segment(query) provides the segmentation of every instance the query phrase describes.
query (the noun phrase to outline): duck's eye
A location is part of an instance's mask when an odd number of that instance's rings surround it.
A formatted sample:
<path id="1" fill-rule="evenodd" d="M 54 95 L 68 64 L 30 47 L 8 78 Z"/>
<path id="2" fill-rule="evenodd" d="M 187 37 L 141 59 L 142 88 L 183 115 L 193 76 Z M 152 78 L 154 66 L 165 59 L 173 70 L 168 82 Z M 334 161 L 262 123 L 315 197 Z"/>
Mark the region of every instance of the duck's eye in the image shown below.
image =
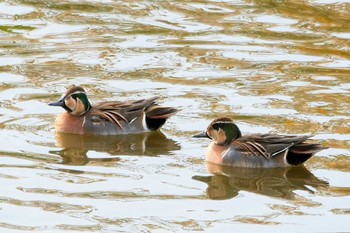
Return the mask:
<path id="1" fill-rule="evenodd" d="M 75 94 L 71 95 L 71 96 L 75 101 L 77 99 L 77 95 Z"/>
<path id="2" fill-rule="evenodd" d="M 218 130 L 219 129 L 218 124 L 213 124 L 213 129 Z"/>

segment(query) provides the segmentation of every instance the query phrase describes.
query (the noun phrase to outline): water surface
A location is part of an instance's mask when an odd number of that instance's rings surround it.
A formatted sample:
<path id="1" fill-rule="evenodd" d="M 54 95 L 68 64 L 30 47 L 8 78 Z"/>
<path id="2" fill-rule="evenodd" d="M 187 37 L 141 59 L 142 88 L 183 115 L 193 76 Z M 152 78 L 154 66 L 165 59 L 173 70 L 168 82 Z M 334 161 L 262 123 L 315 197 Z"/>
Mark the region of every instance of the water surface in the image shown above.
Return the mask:
<path id="1" fill-rule="evenodd" d="M 7 0 L 0 2 L 0 186 L 0 231 L 5 232 L 175 232 L 187 231 L 226 232 L 235 230 L 241 232 L 318 232 L 350 232 L 350 164 L 350 113 L 350 51 L 350 4 L 346 1 L 153 1 L 82 1 L 61 1 Z M 203 153 L 209 141 L 190 138 L 194 134 L 205 129 L 212 119 L 223 115 L 233 117 L 244 133 L 265 132 L 304 134 L 315 134 L 314 139 L 329 147 L 308 161 L 304 167 L 277 169 L 230 169 L 205 163 Z M 55 134 L 53 124 L 56 116 L 63 110 L 46 104 L 58 99 L 68 85 L 83 85 L 93 103 L 103 100 L 131 100 L 159 95 L 161 104 L 175 107 L 182 110 L 167 122 L 160 132 L 121 137 L 103 137 Z"/>

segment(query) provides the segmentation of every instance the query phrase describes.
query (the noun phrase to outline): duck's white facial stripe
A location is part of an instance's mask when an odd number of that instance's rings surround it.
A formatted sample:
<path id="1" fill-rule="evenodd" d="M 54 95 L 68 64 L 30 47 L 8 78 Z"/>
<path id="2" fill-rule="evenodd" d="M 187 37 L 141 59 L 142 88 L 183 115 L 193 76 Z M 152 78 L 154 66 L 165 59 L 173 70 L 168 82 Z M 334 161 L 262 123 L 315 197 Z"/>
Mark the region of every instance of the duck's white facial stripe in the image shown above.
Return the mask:
<path id="1" fill-rule="evenodd" d="M 234 122 L 230 121 L 218 121 L 213 124 L 219 123 L 222 124 L 231 124 Z"/>
<path id="2" fill-rule="evenodd" d="M 69 94 L 69 95 L 66 93 L 64 93 L 62 94 L 60 99 L 62 100 L 63 99 L 69 97 L 67 96 L 71 96 L 75 94 L 82 94 L 80 93 L 86 94 L 86 93 L 81 91 L 78 91 L 74 92 Z"/>
<path id="3" fill-rule="evenodd" d="M 86 93 L 81 91 L 77 91 L 72 93 L 69 95 L 82 94 L 86 94 Z"/>

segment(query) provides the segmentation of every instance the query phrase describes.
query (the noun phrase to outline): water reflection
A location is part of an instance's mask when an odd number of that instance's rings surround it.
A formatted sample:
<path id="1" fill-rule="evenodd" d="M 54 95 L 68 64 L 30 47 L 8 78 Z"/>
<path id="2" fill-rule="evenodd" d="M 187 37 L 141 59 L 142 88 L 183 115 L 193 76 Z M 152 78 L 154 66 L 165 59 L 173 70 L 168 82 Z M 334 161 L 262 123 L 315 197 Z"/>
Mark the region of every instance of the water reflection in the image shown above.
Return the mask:
<path id="1" fill-rule="evenodd" d="M 180 148 L 179 144 L 175 141 L 166 137 L 163 133 L 159 131 L 139 134 L 119 135 L 104 136 L 96 135 L 76 135 L 72 134 L 56 133 L 56 145 L 64 149 L 57 151 L 52 151 L 49 153 L 57 154 L 63 158 L 62 163 L 70 165 L 84 165 L 93 160 L 100 160 L 104 161 L 109 160 L 119 160 L 115 157 L 107 158 L 88 158 L 87 153 L 90 151 L 104 152 L 110 155 L 134 155 L 141 156 L 139 155 L 149 156 L 166 155 L 171 154 L 172 151 L 179 150 Z"/>
<path id="2" fill-rule="evenodd" d="M 270 169 L 227 167 L 209 163 L 207 163 L 207 169 L 209 173 L 214 174 L 211 176 L 193 176 L 192 179 L 207 183 L 208 186 L 206 192 L 207 197 L 211 199 L 218 200 L 229 199 L 237 196 L 240 191 L 246 191 L 272 197 L 276 197 L 286 199 L 294 199 L 296 195 L 294 191 L 301 190 L 312 193 L 314 188 L 317 190 L 328 186 L 328 182 L 319 179 L 303 166 Z"/>
<path id="3" fill-rule="evenodd" d="M 9 0 L 0 2 L 0 100 L 0 180 L 1 190 L 0 219 L 2 231 L 32 231 L 127 232 L 230 231 L 234 225 L 246 232 L 253 232 L 260 225 L 259 232 L 304 232 L 311 228 L 316 232 L 347 232 L 350 227 L 349 221 L 350 185 L 350 131 L 350 87 L 349 82 L 350 40 L 350 4 L 348 0 L 278 1 L 180 1 L 101 1 L 64 0 L 58 1 Z M 315 134 L 318 140 L 323 140 L 330 149 L 322 152 L 307 164 L 313 174 L 303 168 L 272 170 L 214 171 L 197 178 L 205 183 L 186 179 L 194 171 L 203 171 L 203 148 L 208 144 L 187 140 L 191 134 L 206 125 L 207 121 L 225 113 L 236 119 L 245 133 L 283 132 L 293 134 Z M 182 109 L 164 128 L 167 136 L 181 143 L 181 150 L 176 142 L 151 135 L 154 140 L 121 138 L 95 138 L 70 135 L 54 139 L 52 133 L 54 119 L 60 111 L 47 106 L 53 93 L 58 93 L 71 84 L 82 85 L 91 90 L 91 100 L 130 99 L 159 96 L 164 104 Z M 202 194 L 208 185 L 207 196 L 212 199 L 232 199 L 220 202 L 203 199 Z M 55 150 L 56 156 L 47 155 L 49 150 Z M 317 178 L 323 178 L 331 183 L 328 188 L 326 183 Z M 148 156 L 170 154 L 172 156 L 150 157 Z M 197 157 L 186 158 L 187 153 Z M 27 215 L 18 220 L 22 212 Z M 297 200 L 290 201 L 296 195 Z"/>

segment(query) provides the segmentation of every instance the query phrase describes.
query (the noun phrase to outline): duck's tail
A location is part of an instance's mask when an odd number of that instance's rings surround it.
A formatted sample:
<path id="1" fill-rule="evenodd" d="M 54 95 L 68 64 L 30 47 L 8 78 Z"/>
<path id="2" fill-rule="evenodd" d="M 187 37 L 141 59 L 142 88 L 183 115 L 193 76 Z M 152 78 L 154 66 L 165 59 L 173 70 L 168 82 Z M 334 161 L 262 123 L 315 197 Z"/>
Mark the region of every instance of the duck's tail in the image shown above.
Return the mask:
<path id="1" fill-rule="evenodd" d="M 145 113 L 146 113 L 146 121 L 147 127 L 151 130 L 156 130 L 163 126 L 167 119 L 171 116 L 178 112 L 180 110 L 170 107 L 164 107 L 156 105 L 153 105 L 148 108 L 147 109 Z"/>
<path id="2" fill-rule="evenodd" d="M 293 146 L 289 149 L 287 156 L 287 162 L 292 165 L 299 165 L 303 163 L 313 156 L 316 153 L 324 149 L 327 149 L 327 147 L 323 147 L 322 145 L 314 143 L 301 143 Z"/>

